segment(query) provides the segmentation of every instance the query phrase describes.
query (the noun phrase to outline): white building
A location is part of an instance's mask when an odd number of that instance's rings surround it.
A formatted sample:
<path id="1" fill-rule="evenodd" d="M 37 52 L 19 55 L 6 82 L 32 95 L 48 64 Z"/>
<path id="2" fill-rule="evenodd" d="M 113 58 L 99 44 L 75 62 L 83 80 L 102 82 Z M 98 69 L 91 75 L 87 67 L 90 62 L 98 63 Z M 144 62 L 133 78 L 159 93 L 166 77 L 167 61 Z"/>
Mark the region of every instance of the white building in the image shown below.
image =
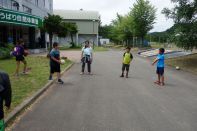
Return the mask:
<path id="1" fill-rule="evenodd" d="M 100 38 L 100 43 L 101 45 L 105 45 L 110 43 L 110 39 L 106 39 L 102 38 L 101 40 Z"/>
<path id="2" fill-rule="evenodd" d="M 65 22 L 67 22 L 76 23 L 76 24 L 78 28 L 78 33 L 75 35 L 74 40 L 75 40 L 74 42 L 78 45 L 82 44 L 87 40 L 88 40 L 92 43 L 96 45 L 98 45 L 98 29 L 100 20 L 100 16 L 98 12 L 97 11 L 93 11 L 75 10 L 54 10 L 54 14 L 59 15 L 63 18 Z M 65 38 L 59 38 L 59 43 L 62 44 L 68 44 L 71 42 L 71 38 L 69 36 Z"/>

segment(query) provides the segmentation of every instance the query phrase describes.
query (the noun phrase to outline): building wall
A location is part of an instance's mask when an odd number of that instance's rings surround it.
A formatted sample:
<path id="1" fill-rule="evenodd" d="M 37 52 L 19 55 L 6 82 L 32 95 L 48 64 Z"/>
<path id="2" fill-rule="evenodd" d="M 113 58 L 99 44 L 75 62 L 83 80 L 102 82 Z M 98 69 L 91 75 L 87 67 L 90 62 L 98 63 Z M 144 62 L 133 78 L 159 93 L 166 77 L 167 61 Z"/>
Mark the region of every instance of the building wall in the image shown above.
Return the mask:
<path id="1" fill-rule="evenodd" d="M 63 20 L 66 22 L 76 23 L 76 24 L 78 28 L 78 32 L 73 38 L 75 43 L 80 46 L 81 44 L 82 46 L 84 42 L 88 40 L 89 41 L 93 44 L 93 43 L 97 45 L 98 45 L 98 29 L 99 23 L 98 21 L 88 20 Z M 65 45 L 69 46 L 69 44 L 71 41 L 71 40 L 70 36 L 68 36 L 64 38 L 60 38 L 56 41 L 59 42 L 61 45 Z"/>
<path id="2" fill-rule="evenodd" d="M 98 21 L 88 20 L 63 20 L 66 22 L 76 23 L 76 24 L 78 28 L 78 34 L 98 34 L 98 30 L 99 22 Z"/>
<path id="3" fill-rule="evenodd" d="M 31 13 L 30 14 L 42 17 L 43 18 L 48 15 L 49 12 L 51 14 L 53 11 L 53 0 L 0 0 L 0 7 L 1 7 L 13 10 L 17 10 L 21 12 L 25 12 L 24 7 L 24 6 L 30 9 L 31 11 Z M 13 6 L 13 2 L 11 1 L 15 1 L 18 2 L 19 6 L 18 10 L 16 7 L 17 6 Z"/>
<path id="4" fill-rule="evenodd" d="M 102 45 L 109 44 L 110 43 L 110 39 L 100 39 L 100 44 Z"/>
<path id="5" fill-rule="evenodd" d="M 47 34 L 41 33 L 40 29 L 36 27 L 21 26 L 19 25 L 5 23 L 1 23 L 0 26 L 0 30 L 4 29 L 4 30 L 0 32 L 0 42 L 8 43 L 8 38 L 12 37 L 14 45 L 17 41 L 22 38 L 25 42 L 28 48 L 42 48 L 46 47 L 46 42 L 48 42 L 47 38 Z M 22 12 L 37 16 L 43 18 L 49 14 L 52 14 L 53 12 L 53 0 L 0 0 L 0 8 L 11 9 L 9 10 L 14 10 L 17 12 Z M 2 38 L 4 35 L 1 34 L 7 34 L 4 36 L 8 37 L 3 39 Z"/>

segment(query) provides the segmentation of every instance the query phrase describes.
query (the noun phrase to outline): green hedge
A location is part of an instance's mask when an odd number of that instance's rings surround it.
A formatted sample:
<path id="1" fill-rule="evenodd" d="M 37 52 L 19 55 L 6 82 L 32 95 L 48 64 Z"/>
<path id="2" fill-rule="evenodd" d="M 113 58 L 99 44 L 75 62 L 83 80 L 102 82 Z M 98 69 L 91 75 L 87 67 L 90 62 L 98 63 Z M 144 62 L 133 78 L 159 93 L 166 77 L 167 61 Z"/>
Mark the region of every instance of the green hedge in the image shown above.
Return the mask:
<path id="1" fill-rule="evenodd" d="M 12 44 L 6 44 L 4 47 L 0 47 L 0 59 L 7 59 L 11 57 L 10 53 L 14 47 L 14 45 Z"/>

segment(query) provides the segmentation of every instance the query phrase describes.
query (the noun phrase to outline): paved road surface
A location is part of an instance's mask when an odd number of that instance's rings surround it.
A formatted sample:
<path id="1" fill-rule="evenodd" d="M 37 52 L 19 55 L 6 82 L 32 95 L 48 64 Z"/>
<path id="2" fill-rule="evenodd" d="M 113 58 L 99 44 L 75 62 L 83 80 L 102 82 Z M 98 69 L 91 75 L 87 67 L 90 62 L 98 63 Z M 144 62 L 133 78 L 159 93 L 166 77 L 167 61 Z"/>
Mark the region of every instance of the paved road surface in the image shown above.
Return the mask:
<path id="1" fill-rule="evenodd" d="M 93 69 L 94 76 L 83 75 L 85 76 L 80 76 L 80 64 L 75 64 L 73 68 L 67 73 L 64 75 L 63 79 L 66 83 L 62 86 L 57 84 L 54 84 L 49 93 L 36 104 L 24 116 L 16 125 L 13 130 L 16 131 L 197 131 L 197 77 L 188 73 L 174 71 L 176 70 L 166 69 L 166 88 L 160 88 L 152 83 L 156 78 L 155 74 L 155 69 L 150 65 L 150 61 L 144 59 L 136 56 L 131 66 L 130 79 L 123 78 L 119 78 L 121 66 L 121 60 L 122 52 L 112 51 L 95 54 Z"/>

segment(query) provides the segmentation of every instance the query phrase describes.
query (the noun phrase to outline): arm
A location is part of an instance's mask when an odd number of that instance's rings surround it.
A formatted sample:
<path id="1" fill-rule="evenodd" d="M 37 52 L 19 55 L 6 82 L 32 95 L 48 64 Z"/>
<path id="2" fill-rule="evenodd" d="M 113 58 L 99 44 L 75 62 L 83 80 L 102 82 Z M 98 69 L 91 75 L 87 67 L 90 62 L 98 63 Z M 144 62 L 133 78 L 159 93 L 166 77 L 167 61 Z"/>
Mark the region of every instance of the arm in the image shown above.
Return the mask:
<path id="1" fill-rule="evenodd" d="M 81 53 L 81 60 L 83 57 L 83 50 Z"/>
<path id="2" fill-rule="evenodd" d="M 91 47 L 91 61 L 93 61 L 93 49 Z"/>
<path id="3" fill-rule="evenodd" d="M 130 57 L 132 61 L 133 57 L 132 52 L 130 56 Z"/>
<path id="4" fill-rule="evenodd" d="M 24 47 L 21 46 L 20 49 L 21 47 L 21 53 L 23 56 L 25 52 Z"/>
<path id="5" fill-rule="evenodd" d="M 59 60 L 52 56 L 51 55 L 51 59 L 56 62 L 59 63 L 61 63 Z"/>
<path id="6" fill-rule="evenodd" d="M 58 63 L 61 63 L 60 60 L 57 59 L 53 56 L 55 56 L 53 52 L 50 53 L 50 58 L 54 61 Z"/>
<path id="7" fill-rule="evenodd" d="M 157 58 L 153 61 L 152 65 L 154 65 L 158 60 L 158 58 Z"/>
<path id="8" fill-rule="evenodd" d="M 84 48 L 83 46 L 81 53 L 81 60 L 83 58 L 83 54 Z"/>
<path id="9" fill-rule="evenodd" d="M 7 108 L 8 110 L 10 108 L 12 95 L 11 85 L 10 80 L 8 74 L 5 74 L 4 72 L 3 77 L 3 81 L 4 79 L 6 89 L 5 90 L 4 96 L 3 96 L 5 101 L 5 105 Z"/>

